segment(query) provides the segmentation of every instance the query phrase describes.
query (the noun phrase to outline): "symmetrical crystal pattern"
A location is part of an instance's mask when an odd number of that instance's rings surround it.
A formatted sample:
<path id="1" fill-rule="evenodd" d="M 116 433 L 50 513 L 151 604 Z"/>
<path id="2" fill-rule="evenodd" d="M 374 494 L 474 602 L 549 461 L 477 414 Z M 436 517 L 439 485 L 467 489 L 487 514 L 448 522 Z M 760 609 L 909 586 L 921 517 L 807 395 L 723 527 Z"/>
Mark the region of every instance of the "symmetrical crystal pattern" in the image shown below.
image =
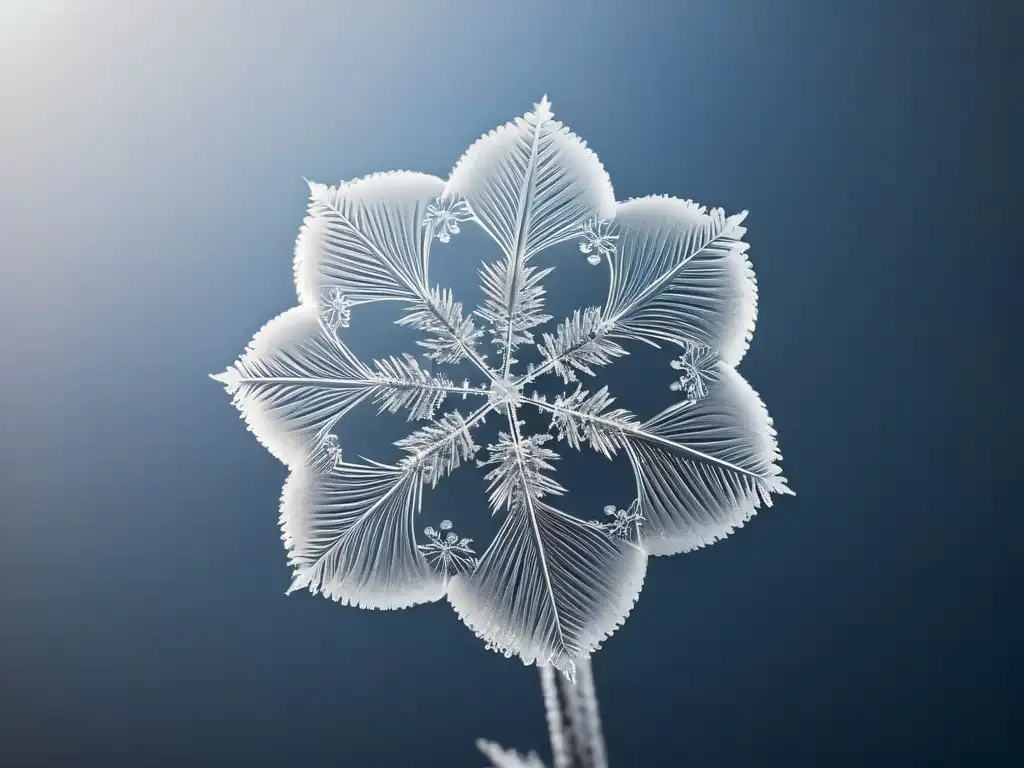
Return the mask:
<path id="1" fill-rule="evenodd" d="M 215 378 L 224 384 L 253 434 L 291 470 L 281 500 L 280 524 L 294 574 L 292 589 L 304 588 L 350 605 L 390 610 L 446 598 L 464 622 L 494 650 L 574 676 L 576 670 L 624 620 L 640 592 L 649 556 L 679 553 L 712 543 L 744 524 L 774 494 L 788 492 L 770 418 L 756 393 L 735 369 L 746 349 L 756 321 L 757 290 L 744 239 L 744 217 L 661 195 L 616 202 L 610 179 L 594 152 L 555 118 L 546 97 L 529 112 L 479 138 L 458 162 L 447 180 L 409 170 L 378 174 L 333 186 L 311 183 L 309 209 L 295 247 L 294 271 L 299 303 L 260 329 L 237 363 Z M 630 462 L 636 486 L 626 510 L 609 504 L 602 522 L 589 522 L 568 514 L 556 503 L 567 491 L 555 477 L 559 444 Z M 679 347 L 681 356 L 665 372 L 665 385 L 683 398 L 658 414 L 643 416 L 618 406 L 608 388 L 583 384 L 640 342 Z M 444 523 L 425 530 L 417 519 L 424 495 L 454 472 L 484 470 L 489 492 L 479 512 L 497 516 L 501 528 L 479 556 Z M 583 308 L 546 330 L 544 279 L 554 267 L 538 265 L 538 256 L 553 245 L 575 240 L 592 265 L 606 265 L 610 281 L 604 305 Z M 430 280 L 431 247 L 442 248 L 467 225 L 479 226 L 494 243 L 496 257 L 480 267 L 484 300 L 475 310 Z M 391 464 L 360 459 L 336 438 L 338 421 L 363 402 L 420 424 L 396 444 L 404 458 Z M 402 308 L 400 323 L 421 333 L 420 353 L 364 362 L 351 352 L 345 340 L 358 331 L 361 306 L 387 300 Z M 549 400 L 530 387 L 549 375 L 570 387 Z M 522 416 L 527 408 L 547 417 L 551 430 L 531 435 Z M 486 419 L 501 426 L 495 442 L 482 448 L 473 438 Z M 458 384 L 437 369 L 456 363 L 476 374 Z M 516 356 L 533 346 L 541 361 L 523 369 Z"/>

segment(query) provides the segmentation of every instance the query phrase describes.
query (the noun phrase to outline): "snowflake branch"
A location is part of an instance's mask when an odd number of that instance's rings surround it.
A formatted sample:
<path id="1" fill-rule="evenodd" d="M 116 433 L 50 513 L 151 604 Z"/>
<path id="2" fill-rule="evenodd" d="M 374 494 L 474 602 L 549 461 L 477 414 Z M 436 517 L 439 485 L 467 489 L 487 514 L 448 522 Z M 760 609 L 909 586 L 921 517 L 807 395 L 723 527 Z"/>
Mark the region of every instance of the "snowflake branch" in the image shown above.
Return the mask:
<path id="1" fill-rule="evenodd" d="M 632 414 L 624 409 L 603 413 L 588 411 L 586 406 L 581 407 L 572 403 L 571 396 L 551 404 L 539 398 L 531 398 L 524 401 L 542 410 L 553 414 L 553 422 L 557 419 L 563 426 L 562 437 L 576 447 L 585 440 L 597 451 L 610 457 L 609 449 L 626 448 L 631 440 L 635 440 L 669 449 L 675 452 L 685 454 L 700 462 L 714 465 L 745 476 L 762 479 L 761 475 L 676 441 L 657 434 L 645 424 L 637 422 Z M 606 390 L 600 390 L 595 396 L 602 394 Z"/>
<path id="2" fill-rule="evenodd" d="M 525 492 L 532 500 L 538 500 L 547 495 L 561 495 L 567 491 L 557 481 L 542 473 L 554 471 L 553 461 L 559 458 L 555 452 L 544 447 L 544 443 L 552 439 L 551 435 L 541 434 L 524 439 L 520 433 L 514 404 L 505 402 L 504 407 L 511 415 L 510 432 L 500 432 L 497 443 L 488 446 L 491 457 L 480 466 L 495 465 L 494 469 L 486 474 L 485 478 L 489 483 L 489 499 L 493 512 L 502 508 L 511 509 L 520 503 L 520 497 Z M 491 401 L 494 408 L 502 408 L 502 404 Z"/>
<path id="3" fill-rule="evenodd" d="M 552 316 L 543 314 L 545 290 L 542 281 L 554 268 L 538 269 L 524 265 L 518 286 L 510 300 L 508 292 L 510 263 L 506 260 L 486 264 L 479 271 L 486 301 L 474 313 L 488 323 L 494 343 L 504 353 L 508 337 L 512 338 L 509 352 L 514 352 L 520 345 L 534 343 L 531 329 L 550 320 Z M 510 358 L 509 366 L 516 361 Z"/>
<path id="4" fill-rule="evenodd" d="M 489 381 L 494 382 L 498 380 L 495 374 L 478 353 L 470 341 L 476 336 L 471 336 L 469 342 L 460 334 L 460 330 L 464 330 L 464 326 L 456 326 L 445 312 L 444 307 L 429 289 L 424 286 L 416 290 L 420 291 L 420 299 L 435 317 L 437 326 L 429 329 L 441 335 L 446 334 L 451 342 L 463 351 L 465 356 Z"/>
<path id="5" fill-rule="evenodd" d="M 535 116 L 529 162 L 520 191 L 518 209 L 516 213 L 516 231 L 514 247 L 507 255 L 509 265 L 507 307 L 510 322 L 505 337 L 501 378 L 507 379 L 512 359 L 515 323 L 511 321 L 519 296 L 521 282 L 526 261 L 526 251 L 529 228 L 529 218 L 536 187 L 536 176 L 539 157 L 539 149 L 542 125 L 552 116 L 545 98 Z"/>
<path id="6" fill-rule="evenodd" d="M 600 308 L 590 307 L 584 310 L 576 310 L 572 316 L 558 325 L 555 335 L 543 333 L 543 343 L 536 346 L 546 361 L 540 367 L 528 372 L 515 382 L 519 386 L 530 383 L 551 369 L 567 383 L 577 380 L 576 371 L 594 376 L 593 367 L 607 365 L 614 358 L 627 355 L 627 351 L 608 337 L 611 325 L 602 319 Z"/>
<path id="7" fill-rule="evenodd" d="M 546 590 L 550 599 L 553 621 L 557 631 L 560 645 L 565 648 L 567 644 L 558 609 L 558 605 L 551 580 L 544 543 L 538 524 L 534 505 L 543 487 L 536 481 L 540 474 L 537 469 L 528 468 L 516 410 L 512 404 L 507 404 L 506 412 L 516 453 L 519 478 L 521 483 L 520 498 L 524 510 L 528 515 L 538 551 L 538 557 L 541 564 Z"/>
<path id="8" fill-rule="evenodd" d="M 486 364 L 473 347 L 460 337 L 458 327 L 454 326 L 444 308 L 425 282 L 413 279 L 392 267 L 390 262 L 374 243 L 361 232 L 338 208 L 335 204 L 325 199 L 320 199 L 319 204 L 340 218 L 358 240 L 370 251 L 377 255 L 381 264 L 388 268 L 397 280 L 415 296 L 416 302 L 431 313 L 437 322 L 438 330 L 447 334 L 453 343 L 463 349 L 467 358 L 491 381 L 496 381 L 495 374 Z M 394 297 L 400 300 L 405 297 Z"/>
<path id="9" fill-rule="evenodd" d="M 445 477 L 474 456 L 479 447 L 472 440 L 471 430 L 495 409 L 489 401 L 465 419 L 458 411 L 447 413 L 439 419 L 396 442 L 396 446 L 409 454 L 400 461 L 400 466 L 418 470 L 422 473 L 424 481 L 434 487 Z"/>
<path id="10" fill-rule="evenodd" d="M 446 396 L 450 394 L 461 395 L 464 399 L 470 395 L 488 395 L 488 390 L 470 386 L 467 380 L 460 386 L 454 385 L 446 376 L 435 377 L 421 368 L 415 357 L 407 354 L 400 358 L 394 357 L 375 361 L 375 370 L 368 378 L 368 382 L 375 390 L 375 401 L 380 404 L 380 412 L 387 411 L 395 413 L 403 408 L 410 409 L 410 420 L 431 418 Z"/>

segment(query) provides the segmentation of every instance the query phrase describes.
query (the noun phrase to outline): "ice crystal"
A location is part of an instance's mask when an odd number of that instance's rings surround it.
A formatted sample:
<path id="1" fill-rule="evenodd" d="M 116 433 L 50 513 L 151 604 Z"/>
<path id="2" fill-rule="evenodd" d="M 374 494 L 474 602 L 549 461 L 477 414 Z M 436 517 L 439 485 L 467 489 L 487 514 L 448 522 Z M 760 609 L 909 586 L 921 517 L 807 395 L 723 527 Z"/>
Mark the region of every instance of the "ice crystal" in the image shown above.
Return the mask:
<path id="1" fill-rule="evenodd" d="M 322 446 L 325 453 L 330 462 L 332 468 L 338 468 L 343 462 L 343 454 L 338 437 L 333 434 L 328 434 L 323 437 Z"/>
<path id="2" fill-rule="evenodd" d="M 427 206 L 423 222 L 424 226 L 431 227 L 437 239 L 443 243 L 449 242 L 452 235 L 460 233 L 460 222 L 470 219 L 472 215 L 466 201 L 449 198 L 439 198 Z"/>
<path id="3" fill-rule="evenodd" d="M 609 258 L 615 251 L 615 242 L 618 238 L 612 231 L 612 221 L 594 218 L 585 222 L 579 234 L 580 238 L 579 249 L 581 253 L 588 254 L 587 261 L 590 265 L 595 266 L 601 263 L 602 257 Z"/>
<path id="4" fill-rule="evenodd" d="M 332 330 L 348 327 L 351 319 L 351 303 L 339 288 L 333 286 L 323 287 L 321 294 L 321 318 L 326 326 Z"/>
<path id="5" fill-rule="evenodd" d="M 455 574 L 471 571 L 476 567 L 475 551 L 471 548 L 472 539 L 459 537 L 452 530 L 452 522 L 444 519 L 439 525 L 440 531 L 428 526 L 424 531 L 429 543 L 419 545 L 419 549 L 425 556 L 431 567 L 440 572 L 446 577 Z"/>
<path id="6" fill-rule="evenodd" d="M 609 177 L 594 152 L 557 120 L 546 97 L 529 112 L 479 138 L 456 164 L 448 179 L 407 171 L 378 174 L 333 186 L 311 183 L 308 213 L 296 242 L 294 271 L 299 303 L 262 328 L 235 364 L 219 376 L 254 435 L 292 470 L 282 495 L 280 521 L 293 573 L 293 585 L 362 608 L 395 609 L 445 598 L 491 649 L 572 675 L 625 619 L 641 589 L 649 556 L 681 552 L 713 543 L 744 524 L 773 494 L 787 492 L 771 420 L 757 395 L 735 369 L 746 351 L 756 316 L 756 285 L 746 253 L 744 217 L 661 195 L 616 202 Z M 463 466 L 485 467 L 490 511 L 501 528 L 480 558 L 444 524 L 417 544 L 415 522 L 425 493 Z M 675 390 L 686 398 L 651 417 L 618 407 L 607 387 L 584 388 L 579 377 L 593 377 L 639 342 L 681 347 Z M 558 444 L 630 462 L 637 483 L 627 510 L 613 509 L 603 524 L 588 523 L 554 506 L 567 491 L 555 478 Z M 539 253 L 575 239 L 592 262 L 610 264 L 608 295 L 602 306 L 582 308 L 546 331 L 544 279 L 553 267 L 536 264 Z M 496 256 L 478 269 L 485 300 L 472 310 L 430 279 L 430 247 L 447 241 L 467 222 L 481 228 L 495 244 Z M 334 433 L 343 416 L 362 403 L 424 422 L 396 444 L 404 457 L 395 463 L 344 460 Z M 411 354 L 366 362 L 351 352 L 345 338 L 359 326 L 361 304 L 391 300 L 404 312 L 400 324 L 420 332 L 427 365 Z M 550 374 L 576 387 L 552 398 L 522 392 Z M 482 450 L 472 435 L 488 417 L 500 424 L 497 440 Z M 550 419 L 549 433 L 527 433 L 522 411 L 530 408 Z M 458 385 L 433 367 L 456 364 L 475 373 Z M 521 371 L 517 350 L 533 345 L 541 361 Z"/>
<path id="7" fill-rule="evenodd" d="M 635 541 L 639 540 L 640 530 L 643 523 L 643 516 L 634 502 L 629 509 L 618 509 L 613 505 L 604 506 L 604 514 L 612 518 L 611 520 L 597 523 L 601 528 L 614 537 Z"/>
<path id="8" fill-rule="evenodd" d="M 502 408 L 506 406 L 518 407 L 522 401 L 522 384 L 518 381 L 510 377 L 505 377 L 491 382 L 489 393 L 489 402 L 495 408 Z"/>
<path id="9" fill-rule="evenodd" d="M 696 344 L 691 344 L 686 347 L 686 352 L 674 360 L 670 364 L 673 369 L 682 372 L 678 379 L 669 386 L 672 391 L 683 393 L 686 401 L 692 403 L 708 395 L 707 381 L 714 375 L 714 369 L 716 358 L 712 349 L 706 345 Z"/>

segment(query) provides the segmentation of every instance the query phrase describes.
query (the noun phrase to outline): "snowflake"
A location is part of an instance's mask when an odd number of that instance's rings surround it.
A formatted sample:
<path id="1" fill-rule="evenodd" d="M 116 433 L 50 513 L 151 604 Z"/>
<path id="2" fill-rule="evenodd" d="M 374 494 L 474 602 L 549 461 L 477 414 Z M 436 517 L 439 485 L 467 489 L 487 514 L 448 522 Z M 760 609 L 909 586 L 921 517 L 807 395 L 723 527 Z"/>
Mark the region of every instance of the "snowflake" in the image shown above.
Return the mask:
<path id="1" fill-rule="evenodd" d="M 476 567 L 475 553 L 470 546 L 472 539 L 466 538 L 460 539 L 451 529 L 453 524 L 448 520 L 443 520 L 439 525 L 440 531 L 428 526 L 424 531 L 429 543 L 419 545 L 419 549 L 426 557 L 428 562 L 432 567 L 445 575 L 454 574 L 471 571 Z"/>
<path id="2" fill-rule="evenodd" d="M 744 524 L 773 494 L 787 492 L 771 420 L 757 395 L 735 369 L 747 349 L 756 316 L 756 286 L 743 239 L 745 212 L 731 216 L 686 200 L 658 195 L 616 203 L 610 179 L 595 154 L 559 121 L 545 98 L 528 113 L 484 135 L 469 148 L 447 179 L 406 171 L 377 174 L 331 187 L 311 183 L 309 207 L 296 244 L 294 270 L 299 304 L 265 325 L 235 364 L 219 376 L 254 435 L 291 470 L 280 501 L 283 537 L 293 571 L 292 590 L 305 588 L 350 605 L 391 610 L 446 598 L 464 621 L 490 648 L 569 676 L 623 622 L 640 592 L 649 556 L 682 552 L 713 543 Z M 625 511 L 610 507 L 611 522 L 592 524 L 558 509 L 554 502 L 567 491 L 554 476 L 561 445 L 628 461 L 636 480 L 635 497 Z M 463 466 L 485 468 L 490 513 L 498 517 L 501 530 L 479 558 L 443 524 L 418 542 L 415 522 L 425 493 Z M 682 348 L 674 389 L 686 398 L 650 417 L 618 407 L 607 387 L 585 388 L 581 382 L 643 342 Z M 544 280 L 553 267 L 536 264 L 548 247 L 582 238 L 581 251 L 610 263 L 608 296 L 603 306 L 582 308 L 546 331 Z M 484 300 L 477 309 L 465 308 L 450 290 L 429 281 L 430 248 L 458 234 L 464 221 L 478 226 L 494 241 L 496 255 L 480 269 Z M 344 459 L 335 428 L 347 413 L 364 402 L 422 423 L 396 444 L 404 457 L 393 463 Z M 398 323 L 420 332 L 427 366 L 410 354 L 364 362 L 345 344 L 362 304 L 393 301 L 405 312 Z M 549 375 L 576 386 L 551 399 L 535 393 L 534 384 Z M 529 434 L 522 415 L 528 408 L 551 420 L 548 433 Z M 482 448 L 473 436 L 488 417 L 500 424 L 496 441 Z M 456 384 L 435 366 L 458 364 L 475 375 Z M 541 360 L 521 371 L 516 355 L 532 346 Z"/>
<path id="3" fill-rule="evenodd" d="M 351 302 L 337 286 L 326 286 L 321 289 L 322 296 L 320 304 L 321 310 L 321 319 L 329 329 L 348 328 L 351 317 Z"/>

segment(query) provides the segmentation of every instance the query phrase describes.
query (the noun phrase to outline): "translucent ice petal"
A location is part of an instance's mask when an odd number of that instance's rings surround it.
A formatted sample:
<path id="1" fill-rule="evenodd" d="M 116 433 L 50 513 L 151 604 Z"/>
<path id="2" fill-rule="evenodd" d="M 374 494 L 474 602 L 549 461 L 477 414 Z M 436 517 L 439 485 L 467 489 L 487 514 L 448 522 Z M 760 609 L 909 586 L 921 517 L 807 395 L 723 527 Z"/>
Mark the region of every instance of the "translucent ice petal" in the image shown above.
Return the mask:
<path id="1" fill-rule="evenodd" d="M 314 302 L 321 287 L 336 286 L 353 303 L 390 299 L 414 300 L 425 286 L 424 248 L 428 234 L 422 224 L 427 208 L 443 190 L 444 182 L 436 177 L 407 170 L 373 175 L 334 187 L 312 186 L 308 213 L 296 243 L 294 268 L 296 286 L 301 302 Z"/>
<path id="2" fill-rule="evenodd" d="M 757 306 L 756 284 L 743 241 L 745 212 L 728 218 L 720 209 L 708 210 L 690 201 L 667 197 L 648 197 L 617 204 L 615 220 L 618 236 L 612 282 L 604 315 L 614 326 L 614 334 L 678 344 L 696 343 L 710 346 L 724 362 L 734 366 L 743 357 L 754 329 Z"/>
<path id="3" fill-rule="evenodd" d="M 367 608 L 396 609 L 439 599 L 444 593 L 443 579 L 432 570 L 416 544 L 414 522 L 421 505 L 422 483 L 415 472 L 379 464 L 359 465 L 346 464 L 332 474 L 316 475 L 304 469 L 293 470 L 285 486 L 281 506 L 282 534 L 295 572 L 291 590 L 306 588 L 343 603 Z"/>
<path id="4" fill-rule="evenodd" d="M 719 363 L 716 377 L 708 383 L 708 395 L 696 402 L 672 406 L 642 425 L 651 438 L 630 438 L 627 451 L 633 463 L 643 524 L 640 530 L 642 545 L 650 554 L 663 555 L 687 551 L 719 541 L 751 518 L 762 504 L 770 506 L 772 493 L 790 493 L 777 463 L 781 459 L 768 413 L 756 393 L 734 369 Z M 675 449 L 672 445 L 685 446 L 688 450 Z M 705 460 L 695 452 L 715 461 Z"/>
<path id="5" fill-rule="evenodd" d="M 484 135 L 469 148 L 452 171 L 444 194 L 461 196 L 467 201 L 477 219 L 510 258 L 519 254 L 527 257 L 551 245 L 576 237 L 583 222 L 589 219 L 610 217 L 614 210 L 614 195 L 610 179 L 596 155 L 561 123 L 554 119 L 546 96 L 532 111 Z"/>
<path id="6" fill-rule="evenodd" d="M 620 540 L 611 539 L 596 527 L 534 500 L 513 506 L 473 575 L 456 577 L 449 586 L 449 601 L 467 625 L 497 651 L 516 654 L 526 663 L 551 664 L 572 677 L 575 661 L 593 652 L 625 620 L 641 589 L 646 568 L 646 554 L 639 548 Z"/>
<path id="7" fill-rule="evenodd" d="M 234 402 L 252 432 L 273 455 L 289 466 L 309 465 L 322 472 L 335 461 L 324 439 L 341 417 L 372 391 L 369 373 L 336 337 L 326 332 L 318 319 L 315 306 L 294 307 L 271 321 L 258 332 L 238 362 L 217 380 L 230 384 Z"/>

